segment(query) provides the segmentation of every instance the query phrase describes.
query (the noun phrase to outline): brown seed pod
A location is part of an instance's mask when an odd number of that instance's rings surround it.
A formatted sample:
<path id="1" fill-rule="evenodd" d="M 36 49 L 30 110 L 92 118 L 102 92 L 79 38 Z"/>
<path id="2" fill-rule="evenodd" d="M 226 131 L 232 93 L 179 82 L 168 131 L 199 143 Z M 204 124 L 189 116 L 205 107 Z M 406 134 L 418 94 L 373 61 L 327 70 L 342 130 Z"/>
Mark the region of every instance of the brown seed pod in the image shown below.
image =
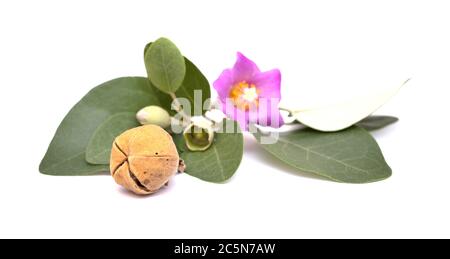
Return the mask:
<path id="1" fill-rule="evenodd" d="M 157 191 L 167 183 L 171 176 L 173 176 L 177 171 L 179 163 L 179 158 L 176 147 L 171 137 L 165 130 L 158 126 L 154 125 L 147 125 L 131 129 L 123 133 L 115 139 L 112 148 L 110 164 L 110 171 L 116 183 L 137 194 L 144 195 L 153 193 Z"/>

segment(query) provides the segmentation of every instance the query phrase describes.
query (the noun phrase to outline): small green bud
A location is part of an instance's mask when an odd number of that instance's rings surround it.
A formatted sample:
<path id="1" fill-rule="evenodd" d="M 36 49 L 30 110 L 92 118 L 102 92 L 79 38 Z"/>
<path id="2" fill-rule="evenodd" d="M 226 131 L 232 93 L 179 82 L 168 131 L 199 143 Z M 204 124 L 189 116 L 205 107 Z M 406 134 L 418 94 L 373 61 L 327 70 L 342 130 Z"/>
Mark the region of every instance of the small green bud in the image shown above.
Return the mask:
<path id="1" fill-rule="evenodd" d="M 199 116 L 191 118 L 191 124 L 185 129 L 183 134 L 185 141 L 186 145 L 190 151 L 202 151 L 206 150 L 210 147 L 213 142 L 214 136 L 214 132 L 212 128 L 212 122 L 202 116 Z"/>
<path id="2" fill-rule="evenodd" d="M 149 106 L 140 110 L 136 115 L 137 120 L 143 125 L 154 124 L 152 125 L 157 125 L 163 128 L 168 128 L 171 124 L 171 120 L 170 116 L 168 112 L 162 108 L 158 106 Z"/>

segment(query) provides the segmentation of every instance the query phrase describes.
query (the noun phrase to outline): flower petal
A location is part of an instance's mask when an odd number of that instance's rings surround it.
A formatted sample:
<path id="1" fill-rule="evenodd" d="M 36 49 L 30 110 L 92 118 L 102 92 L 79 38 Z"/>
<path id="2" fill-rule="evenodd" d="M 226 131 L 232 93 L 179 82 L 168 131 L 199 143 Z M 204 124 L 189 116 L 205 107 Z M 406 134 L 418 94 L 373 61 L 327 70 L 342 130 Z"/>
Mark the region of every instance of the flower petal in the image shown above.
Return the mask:
<path id="1" fill-rule="evenodd" d="M 284 125 L 284 121 L 280 112 L 278 111 L 275 112 L 277 113 L 270 115 L 272 114 L 267 115 L 267 117 L 259 117 L 258 119 L 258 123 L 256 124 L 263 126 L 268 126 L 274 128 L 279 128 Z"/>
<path id="2" fill-rule="evenodd" d="M 281 88 L 281 74 L 278 69 L 274 69 L 269 71 L 260 73 L 254 75 L 250 82 L 255 85 L 258 90 L 259 96 L 262 98 L 276 98 L 280 99 L 281 97 L 280 86 Z"/>
<path id="3" fill-rule="evenodd" d="M 282 126 L 284 122 L 278 109 L 278 105 L 281 98 L 280 88 L 281 84 L 281 72 L 277 69 L 265 72 L 261 72 L 255 63 L 242 54 L 238 52 L 236 62 L 233 68 L 224 70 L 217 80 L 212 84 L 218 92 L 221 110 L 232 119 L 238 121 L 244 131 L 249 129 L 249 123 L 253 123 L 266 126 L 277 128 Z M 236 107 L 235 99 L 230 99 L 230 93 L 235 85 L 244 81 L 251 85 L 255 85 L 258 95 L 258 100 L 254 102 L 254 108 L 246 109 Z"/>
<path id="4" fill-rule="evenodd" d="M 224 99 L 228 97 L 230 92 L 233 85 L 233 73 L 231 69 L 225 69 L 221 74 L 217 80 L 213 82 L 213 86 L 215 90 L 216 90 L 218 94 L 220 99 L 224 101 Z"/>
<path id="5" fill-rule="evenodd" d="M 259 100 L 259 104 L 257 112 L 257 124 L 263 126 L 267 126 L 275 128 L 277 128 L 281 127 L 284 123 L 284 121 L 278 108 L 278 106 L 280 99 L 276 98 L 260 98 Z"/>
<path id="6" fill-rule="evenodd" d="M 248 112 L 238 109 L 230 98 L 225 98 L 227 99 L 219 99 L 220 101 L 220 108 L 226 116 L 238 122 L 242 130 L 246 131 L 247 129 L 248 131 L 249 116 Z"/>
<path id="7" fill-rule="evenodd" d="M 255 75 L 260 72 L 260 71 L 256 64 L 252 61 L 243 55 L 242 53 L 238 52 L 237 55 L 237 59 L 232 70 L 233 72 L 233 83 L 237 83 L 243 81 L 247 81 L 253 77 Z"/>

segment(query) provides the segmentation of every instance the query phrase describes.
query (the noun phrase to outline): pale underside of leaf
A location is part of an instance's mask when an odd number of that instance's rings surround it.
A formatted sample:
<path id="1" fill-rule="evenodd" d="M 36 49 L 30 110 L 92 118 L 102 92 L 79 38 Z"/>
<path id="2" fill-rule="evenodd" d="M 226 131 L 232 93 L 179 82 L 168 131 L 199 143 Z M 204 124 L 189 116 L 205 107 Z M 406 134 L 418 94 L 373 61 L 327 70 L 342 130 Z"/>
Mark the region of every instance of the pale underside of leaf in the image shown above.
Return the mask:
<path id="1" fill-rule="evenodd" d="M 409 81 L 407 80 L 401 85 L 382 92 L 370 94 L 344 102 L 342 102 L 327 106 L 301 110 L 287 108 L 292 112 L 292 114 L 298 121 L 307 126 L 317 130 L 328 132 L 338 131 L 349 127 L 353 125 L 372 114 L 394 96 L 400 89 L 404 85 Z"/>
<path id="2" fill-rule="evenodd" d="M 355 125 L 360 127 L 366 130 L 371 131 L 381 129 L 395 123 L 400 120 L 397 117 L 380 115 L 371 115 L 356 123 Z M 301 123 L 296 120 L 292 120 L 292 117 L 287 117 L 287 119 L 285 119 L 285 123 L 290 124 Z"/>

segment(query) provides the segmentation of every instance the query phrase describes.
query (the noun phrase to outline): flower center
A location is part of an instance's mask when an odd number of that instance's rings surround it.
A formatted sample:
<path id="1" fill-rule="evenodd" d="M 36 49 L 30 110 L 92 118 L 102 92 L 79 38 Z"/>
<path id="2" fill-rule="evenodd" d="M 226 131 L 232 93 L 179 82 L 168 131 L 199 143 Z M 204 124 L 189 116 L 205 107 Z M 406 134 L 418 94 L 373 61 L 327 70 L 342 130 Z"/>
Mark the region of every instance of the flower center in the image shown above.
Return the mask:
<path id="1" fill-rule="evenodd" d="M 236 107 L 243 110 L 248 110 L 252 107 L 257 107 L 258 105 L 258 91 L 255 85 L 254 84 L 250 84 L 245 81 L 243 81 L 234 85 L 229 95 Z"/>

